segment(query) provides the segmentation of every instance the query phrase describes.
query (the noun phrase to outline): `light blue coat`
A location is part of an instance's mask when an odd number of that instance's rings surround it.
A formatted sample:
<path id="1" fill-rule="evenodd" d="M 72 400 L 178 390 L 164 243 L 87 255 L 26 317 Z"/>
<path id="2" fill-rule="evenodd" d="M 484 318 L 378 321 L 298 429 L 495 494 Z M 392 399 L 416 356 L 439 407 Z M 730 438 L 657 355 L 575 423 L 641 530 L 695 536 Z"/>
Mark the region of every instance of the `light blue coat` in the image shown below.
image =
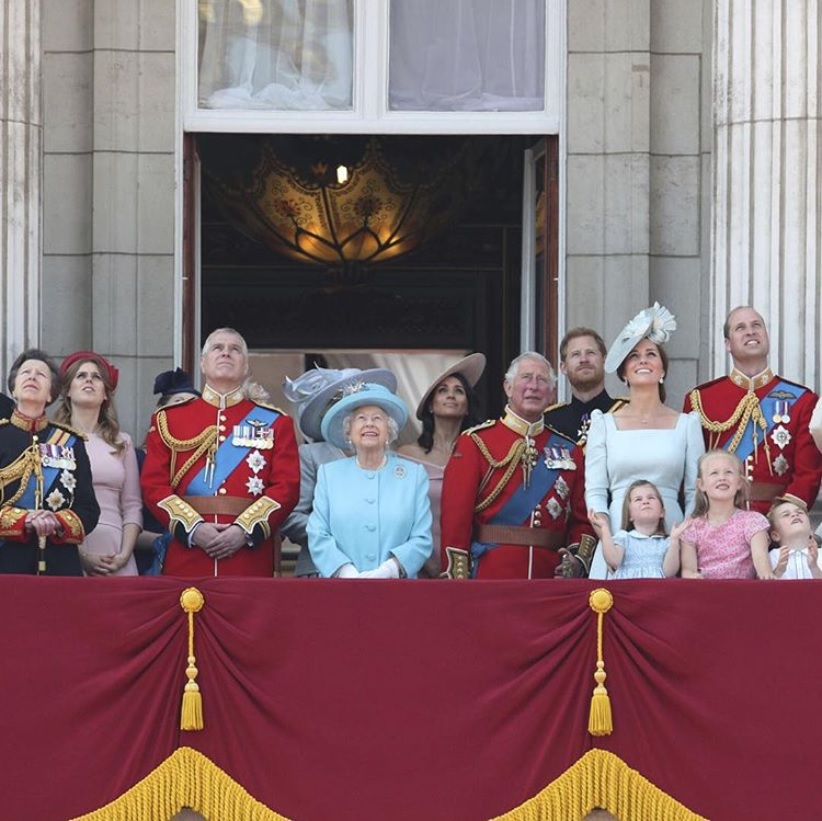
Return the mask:
<path id="1" fill-rule="evenodd" d="M 428 478 L 423 466 L 388 452 L 386 465 L 378 471 L 361 469 L 353 456 L 319 466 L 313 509 L 308 519 L 307 532 L 311 556 L 321 576 L 330 578 L 344 564 L 352 562 L 358 571 L 375 569 L 392 555 L 398 558 L 409 578 L 414 578 L 434 548 L 431 535 L 432 519 L 428 494 Z"/>

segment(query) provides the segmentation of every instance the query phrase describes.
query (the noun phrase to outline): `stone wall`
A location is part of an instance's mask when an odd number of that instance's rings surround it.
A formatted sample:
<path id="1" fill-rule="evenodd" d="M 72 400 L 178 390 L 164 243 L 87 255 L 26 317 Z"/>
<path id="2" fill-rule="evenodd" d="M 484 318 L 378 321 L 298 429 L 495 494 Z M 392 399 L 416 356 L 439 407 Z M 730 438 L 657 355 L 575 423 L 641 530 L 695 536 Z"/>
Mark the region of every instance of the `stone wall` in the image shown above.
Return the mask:
<path id="1" fill-rule="evenodd" d="M 94 3 L 89 0 L 43 0 L 44 171 L 43 224 L 44 239 L 42 344 L 58 357 L 80 348 L 91 348 L 113 359 L 122 370 L 117 403 L 123 429 L 142 437 L 153 405 L 151 390 L 155 373 L 171 366 L 173 353 L 175 108 L 175 4 L 161 1 Z"/>

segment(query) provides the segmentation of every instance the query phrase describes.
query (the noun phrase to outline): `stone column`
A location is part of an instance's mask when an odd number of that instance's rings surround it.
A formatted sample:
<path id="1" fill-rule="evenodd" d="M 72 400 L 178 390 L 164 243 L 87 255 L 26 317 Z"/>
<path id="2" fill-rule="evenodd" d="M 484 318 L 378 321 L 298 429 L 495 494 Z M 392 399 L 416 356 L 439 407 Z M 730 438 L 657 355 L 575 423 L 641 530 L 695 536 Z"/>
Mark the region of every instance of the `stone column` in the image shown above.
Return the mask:
<path id="1" fill-rule="evenodd" d="M 753 304 L 763 315 L 770 329 L 772 366 L 787 377 L 818 389 L 820 381 L 820 354 L 819 349 L 822 217 L 822 156 L 820 152 L 820 0 L 785 2 L 779 0 L 716 0 L 714 50 L 715 162 L 713 201 L 712 301 L 709 309 L 710 363 L 717 374 L 728 368 L 720 329 L 728 310 L 739 304 Z"/>
<path id="2" fill-rule="evenodd" d="M 5 77 L 0 77 L 0 320 L 2 324 L 2 348 L 0 352 L 0 372 L 5 375 L 13 358 L 28 345 L 37 344 L 39 340 L 38 316 L 41 248 L 41 148 L 42 144 L 41 89 L 40 0 L 1 0 L 0 5 L 0 51 L 3 55 Z"/>

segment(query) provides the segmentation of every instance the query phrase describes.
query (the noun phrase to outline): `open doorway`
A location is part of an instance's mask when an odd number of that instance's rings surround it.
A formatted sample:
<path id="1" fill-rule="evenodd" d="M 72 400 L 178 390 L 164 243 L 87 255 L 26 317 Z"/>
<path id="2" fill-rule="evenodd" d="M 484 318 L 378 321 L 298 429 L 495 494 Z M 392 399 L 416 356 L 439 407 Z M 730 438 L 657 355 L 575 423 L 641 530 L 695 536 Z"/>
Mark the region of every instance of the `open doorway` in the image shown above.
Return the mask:
<path id="1" fill-rule="evenodd" d="M 259 211 L 272 204 L 254 201 L 235 208 L 219 185 L 227 178 L 232 187 L 229 197 L 260 187 L 260 142 L 273 139 L 271 135 L 200 135 L 188 142 L 193 161 L 202 162 L 202 185 L 186 221 L 196 220 L 187 242 L 198 243 L 189 258 L 198 258 L 197 287 L 189 289 L 183 316 L 199 318 L 187 326 L 191 339 L 183 350 L 196 351 L 202 338 L 214 327 L 232 326 L 242 333 L 253 351 L 301 358 L 312 352 L 333 356 L 391 356 L 414 352 L 439 357 L 480 350 L 489 358 L 480 393 L 488 416 L 499 414 L 502 404 L 501 382 L 506 365 L 521 349 L 523 220 L 550 220 L 536 235 L 552 235 L 555 251 L 557 231 L 556 209 L 537 208 L 525 217 L 523 157 L 539 138 L 525 135 L 422 137 L 290 136 L 281 152 L 287 154 L 288 167 L 313 165 L 298 157 L 303 142 L 312 148 L 330 141 L 343 146 L 344 165 L 356 167 L 355 149 L 366 140 L 379 139 L 380 150 L 389 156 L 401 139 L 426 171 L 436 165 L 428 156 L 445 156 L 464 143 L 470 147 L 457 179 L 465 190 L 461 200 L 435 200 L 426 215 L 429 223 L 442 217 L 441 210 L 451 209 L 440 225 L 422 224 L 420 240 L 394 255 L 352 266 L 285 253 L 258 225 Z M 542 302 L 556 297 L 556 260 L 550 273 L 536 270 L 534 313 L 543 315 Z M 417 385 L 400 375 L 400 389 L 414 408 Z M 541 172 L 556 179 L 556 151 L 552 151 Z M 229 159 L 252 154 L 252 161 L 241 174 Z M 557 331 L 542 324 L 536 346 L 546 351 L 544 341 Z M 280 383 L 266 385 L 275 398 Z M 537 187 L 543 199 L 546 188 L 542 179 Z M 556 312 L 547 321 L 556 322 Z"/>

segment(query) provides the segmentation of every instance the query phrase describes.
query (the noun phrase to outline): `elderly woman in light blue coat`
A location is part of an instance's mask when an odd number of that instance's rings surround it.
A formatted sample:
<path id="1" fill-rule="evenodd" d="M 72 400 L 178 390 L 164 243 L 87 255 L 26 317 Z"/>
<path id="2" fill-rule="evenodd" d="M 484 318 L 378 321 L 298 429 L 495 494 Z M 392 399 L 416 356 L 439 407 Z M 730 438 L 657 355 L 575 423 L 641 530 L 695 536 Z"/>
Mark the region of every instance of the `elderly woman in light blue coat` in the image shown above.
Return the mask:
<path id="1" fill-rule="evenodd" d="M 325 414 L 322 424 L 322 433 L 325 440 L 341 448 L 353 450 L 354 456 L 321 465 L 319 469 L 312 512 L 308 520 L 307 531 L 311 556 L 321 576 L 345 578 L 414 578 L 433 550 L 427 474 L 422 466 L 398 456 L 388 449 L 407 419 L 407 410 L 402 400 L 381 384 L 360 383 L 349 388 L 347 395 Z"/>

